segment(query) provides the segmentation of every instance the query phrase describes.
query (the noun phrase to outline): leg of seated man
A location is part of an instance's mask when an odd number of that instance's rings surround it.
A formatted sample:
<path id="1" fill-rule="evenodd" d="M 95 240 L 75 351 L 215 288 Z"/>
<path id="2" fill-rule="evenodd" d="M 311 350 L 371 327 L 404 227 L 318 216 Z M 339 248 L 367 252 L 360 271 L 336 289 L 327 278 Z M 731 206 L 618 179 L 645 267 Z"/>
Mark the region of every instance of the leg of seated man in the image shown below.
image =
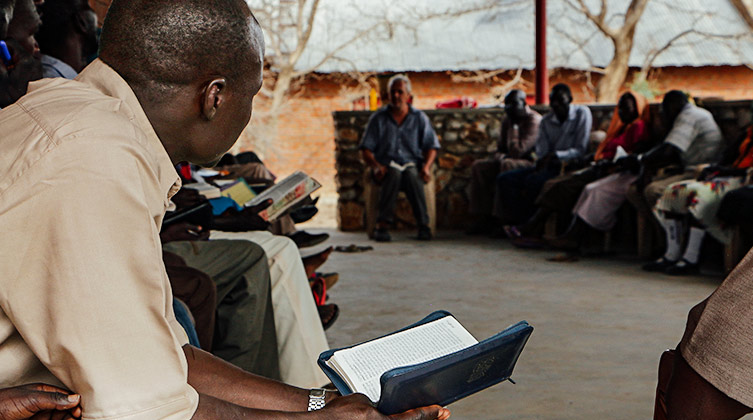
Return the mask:
<path id="1" fill-rule="evenodd" d="M 387 167 L 387 171 L 380 185 L 379 197 L 377 205 L 377 225 L 391 225 L 394 221 L 394 213 L 398 195 L 402 181 L 402 171 L 392 167 Z"/>
<path id="2" fill-rule="evenodd" d="M 417 167 L 409 167 L 404 170 L 401 177 L 401 184 L 400 188 L 404 191 L 413 211 L 416 222 L 418 226 L 428 226 L 429 220 L 424 189 L 424 183 L 420 176 Z"/>
<path id="3" fill-rule="evenodd" d="M 216 320 L 217 293 L 215 284 L 211 277 L 197 269 L 187 266 L 184 260 L 178 255 L 163 251 L 163 259 L 174 297 L 184 302 L 188 307 L 195 322 L 195 328 L 201 348 L 206 351 L 212 352 L 213 339 Z"/>
<path id="4" fill-rule="evenodd" d="M 274 314 L 277 333 L 281 378 L 286 383 L 305 388 L 321 386 L 329 381 L 315 362 L 319 355 L 329 347 L 311 292 L 299 252 L 293 241 L 286 237 L 273 235 L 265 231 L 239 232 L 228 232 L 212 231 L 210 239 L 242 239 L 254 242 L 263 248 L 269 260 Z"/>
<path id="5" fill-rule="evenodd" d="M 213 351 L 215 355 L 247 371 L 274 379 L 280 378 L 277 348 L 277 340 L 271 298 L 269 269 L 266 256 L 262 248 L 247 241 L 179 241 L 165 244 L 163 248 L 178 255 L 185 260 L 187 264 L 208 274 L 215 282 L 217 289 L 217 318 Z"/>
<path id="6" fill-rule="evenodd" d="M 472 174 L 470 188 L 470 194 L 469 213 L 475 217 L 491 216 L 494 199 L 495 189 L 495 180 L 497 175 L 500 171 L 500 162 L 496 159 L 485 159 L 474 162 L 471 171 Z"/>
<path id="7" fill-rule="evenodd" d="M 494 207 L 494 216 L 502 220 L 507 223 L 519 223 L 526 220 L 521 220 L 520 213 L 517 207 L 519 203 L 523 200 L 523 186 L 526 178 L 530 175 L 535 172 L 535 168 L 523 168 L 500 173 L 496 179 L 496 196 L 499 204 Z"/>

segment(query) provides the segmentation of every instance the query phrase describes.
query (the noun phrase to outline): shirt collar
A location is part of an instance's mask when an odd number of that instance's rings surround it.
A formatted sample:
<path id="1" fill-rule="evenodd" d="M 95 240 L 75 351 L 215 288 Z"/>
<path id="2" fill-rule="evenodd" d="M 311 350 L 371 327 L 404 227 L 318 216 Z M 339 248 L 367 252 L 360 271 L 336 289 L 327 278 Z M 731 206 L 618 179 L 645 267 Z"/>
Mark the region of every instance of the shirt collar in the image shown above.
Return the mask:
<path id="1" fill-rule="evenodd" d="M 59 73 L 60 77 L 68 79 L 74 79 L 78 74 L 71 66 L 64 62 L 54 57 L 48 55 L 42 54 L 41 57 L 41 64 L 52 67 L 55 71 Z"/>
<path id="2" fill-rule="evenodd" d="M 111 67 L 99 59 L 96 59 L 83 70 L 76 79 L 111 97 L 120 99 L 124 105 L 123 110 L 128 117 L 146 136 L 148 149 L 157 162 L 160 185 L 168 197 L 172 197 L 181 187 L 181 181 L 165 149 L 143 110 L 135 94 L 125 80 Z"/>

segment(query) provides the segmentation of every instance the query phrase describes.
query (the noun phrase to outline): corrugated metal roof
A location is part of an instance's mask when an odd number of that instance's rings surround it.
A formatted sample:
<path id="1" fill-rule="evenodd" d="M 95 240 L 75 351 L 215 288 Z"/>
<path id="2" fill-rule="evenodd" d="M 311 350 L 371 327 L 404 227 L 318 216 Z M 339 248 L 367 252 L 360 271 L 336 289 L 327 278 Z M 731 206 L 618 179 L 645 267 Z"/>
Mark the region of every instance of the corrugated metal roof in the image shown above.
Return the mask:
<path id="1" fill-rule="evenodd" d="M 308 48 L 298 63 L 298 69 L 308 69 L 355 34 L 369 27 L 386 15 L 408 24 L 375 31 L 340 50 L 335 60 L 329 60 L 316 70 L 321 72 L 366 71 L 427 71 L 535 68 L 534 42 L 535 38 L 533 1 L 499 0 L 500 8 L 496 11 L 475 12 L 452 18 L 435 18 L 423 22 L 411 20 L 411 10 L 444 10 L 468 3 L 455 0 L 357 0 L 321 0 L 322 4 Z M 630 65 L 639 68 L 650 55 L 680 33 L 691 30 L 716 35 L 712 37 L 690 33 L 656 58 L 653 67 L 676 66 L 742 65 L 753 63 L 753 43 L 746 23 L 728 0 L 650 0 L 637 29 Z M 550 67 L 581 69 L 607 66 L 613 55 L 613 45 L 585 16 L 560 0 L 548 0 L 548 54 Z M 629 0 L 609 0 L 609 19 L 616 27 L 621 21 Z M 587 0 L 593 11 L 597 10 L 598 0 Z M 740 34 L 747 34 L 742 38 L 721 38 Z"/>

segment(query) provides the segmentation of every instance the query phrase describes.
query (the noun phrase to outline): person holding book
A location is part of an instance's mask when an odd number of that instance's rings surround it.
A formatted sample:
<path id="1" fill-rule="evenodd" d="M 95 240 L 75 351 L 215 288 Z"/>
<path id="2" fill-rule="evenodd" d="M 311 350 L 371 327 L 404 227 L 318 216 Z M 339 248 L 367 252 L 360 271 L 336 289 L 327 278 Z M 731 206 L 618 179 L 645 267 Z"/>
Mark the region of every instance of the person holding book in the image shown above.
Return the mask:
<path id="1" fill-rule="evenodd" d="M 377 221 L 374 240 L 384 242 L 392 240 L 387 229 L 393 224 L 398 192 L 404 191 L 411 205 L 418 228 L 418 239 L 429 240 L 432 236 L 429 224 L 424 186 L 431 178 L 432 165 L 436 157 L 440 144 L 428 116 L 412 107 L 412 93 L 410 80 L 404 75 L 395 75 L 388 81 L 388 88 L 390 99 L 389 105 L 375 112 L 370 118 L 365 130 L 360 146 L 363 156 L 373 175 L 373 181 L 381 186 L 377 207 Z"/>
<path id="2" fill-rule="evenodd" d="M 241 0 L 113 0 L 102 29 L 100 57 L 84 69 L 75 82 L 52 78 L 32 85 L 29 93 L 0 113 L 0 124 L 8 129 L 0 145 L 0 165 L 0 221 L 5 228 L 0 247 L 0 357 L 3 383 L 13 387 L 35 379 L 62 385 L 80 395 L 84 418 L 174 419 L 297 418 L 325 419 L 385 419 L 362 395 L 337 397 L 317 390 L 302 389 L 252 375 L 190 345 L 174 315 L 169 283 L 163 265 L 158 231 L 170 198 L 181 185 L 173 165 L 184 160 L 209 165 L 230 148 L 250 120 L 253 98 L 262 84 L 264 37 L 247 4 Z M 450 417 L 448 411 L 437 406 L 421 407 L 393 418 L 402 420 Z M 309 408 L 322 411 L 305 413 Z"/>

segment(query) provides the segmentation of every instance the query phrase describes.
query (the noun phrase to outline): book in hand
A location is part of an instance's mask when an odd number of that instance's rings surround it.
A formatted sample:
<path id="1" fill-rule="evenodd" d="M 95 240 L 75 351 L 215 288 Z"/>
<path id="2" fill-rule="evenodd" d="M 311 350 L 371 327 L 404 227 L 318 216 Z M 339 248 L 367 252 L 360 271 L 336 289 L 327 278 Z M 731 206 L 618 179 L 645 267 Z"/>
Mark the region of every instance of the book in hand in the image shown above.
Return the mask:
<path id="1" fill-rule="evenodd" d="M 506 380 L 510 380 L 513 369 L 533 329 L 527 322 L 522 321 L 479 343 L 449 312 L 437 311 L 417 323 L 391 334 L 347 348 L 329 350 L 321 354 L 318 361 L 319 365 L 343 396 L 356 392 L 365 394 L 383 414 L 390 415 L 418 407 L 436 404 L 444 406 Z"/>
<path id="2" fill-rule="evenodd" d="M 296 204 L 321 187 L 321 184 L 301 171 L 296 172 L 265 190 L 244 205 L 247 207 L 255 206 L 269 199 L 272 199 L 272 204 L 264 210 L 259 213 L 259 216 L 268 221 L 274 221 L 292 206 Z"/>

